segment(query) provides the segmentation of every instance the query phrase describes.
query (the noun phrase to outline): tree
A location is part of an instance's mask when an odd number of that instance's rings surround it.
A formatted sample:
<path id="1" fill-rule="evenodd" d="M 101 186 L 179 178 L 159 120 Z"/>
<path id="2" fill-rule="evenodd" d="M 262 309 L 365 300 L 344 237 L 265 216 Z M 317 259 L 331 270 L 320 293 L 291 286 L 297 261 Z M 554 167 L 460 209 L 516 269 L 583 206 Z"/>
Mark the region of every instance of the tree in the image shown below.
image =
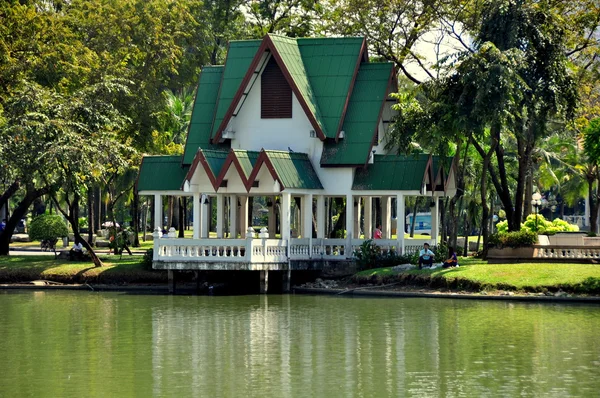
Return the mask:
<path id="1" fill-rule="evenodd" d="M 586 171 L 586 178 L 588 186 L 588 197 L 590 201 L 590 231 L 597 234 L 598 228 L 597 222 L 600 205 L 600 118 L 595 118 L 590 123 L 584 132 L 584 147 L 585 153 L 588 159 L 588 167 Z"/>
<path id="2" fill-rule="evenodd" d="M 34 218 L 30 224 L 28 232 L 30 239 L 34 240 L 54 242 L 53 246 L 55 249 L 55 244 L 57 240 L 68 236 L 68 229 L 61 216 L 57 215 L 43 214 Z"/>

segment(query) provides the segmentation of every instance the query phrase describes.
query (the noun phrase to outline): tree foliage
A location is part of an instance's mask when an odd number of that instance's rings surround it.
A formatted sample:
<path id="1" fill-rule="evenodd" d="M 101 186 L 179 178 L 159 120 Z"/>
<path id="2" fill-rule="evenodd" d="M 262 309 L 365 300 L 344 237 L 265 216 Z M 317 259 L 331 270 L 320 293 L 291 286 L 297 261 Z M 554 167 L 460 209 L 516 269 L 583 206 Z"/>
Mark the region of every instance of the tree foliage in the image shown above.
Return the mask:
<path id="1" fill-rule="evenodd" d="M 59 238 L 68 237 L 68 229 L 61 216 L 57 215 L 44 214 L 34 218 L 30 223 L 28 232 L 29 236 L 32 240 L 53 240 Z"/>

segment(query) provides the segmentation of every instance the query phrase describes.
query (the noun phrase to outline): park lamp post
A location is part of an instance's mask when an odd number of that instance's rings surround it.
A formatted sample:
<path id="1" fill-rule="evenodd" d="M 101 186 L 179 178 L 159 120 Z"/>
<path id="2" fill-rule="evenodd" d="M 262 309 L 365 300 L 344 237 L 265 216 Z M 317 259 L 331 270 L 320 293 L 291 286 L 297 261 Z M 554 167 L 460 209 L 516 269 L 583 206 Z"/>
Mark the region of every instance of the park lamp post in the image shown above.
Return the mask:
<path id="1" fill-rule="evenodd" d="M 531 205 L 535 207 L 536 223 L 535 221 L 536 231 L 537 233 L 538 229 L 538 210 L 541 205 L 541 196 L 539 192 L 537 192 L 532 195 Z"/>

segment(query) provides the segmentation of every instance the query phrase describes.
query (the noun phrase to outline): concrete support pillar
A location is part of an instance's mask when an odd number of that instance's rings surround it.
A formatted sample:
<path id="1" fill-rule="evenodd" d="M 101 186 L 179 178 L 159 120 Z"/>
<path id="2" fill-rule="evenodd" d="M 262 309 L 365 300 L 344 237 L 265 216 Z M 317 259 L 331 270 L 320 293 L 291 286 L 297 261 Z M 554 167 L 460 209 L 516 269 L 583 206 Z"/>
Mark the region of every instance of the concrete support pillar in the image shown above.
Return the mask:
<path id="1" fill-rule="evenodd" d="M 200 199 L 201 202 L 200 207 L 201 214 L 200 217 L 201 221 L 200 230 L 200 238 L 209 238 L 209 224 L 210 220 L 209 201 L 207 195 L 202 195 Z"/>
<path id="2" fill-rule="evenodd" d="M 222 194 L 218 194 L 216 195 L 217 201 L 217 223 L 216 230 L 217 238 L 223 238 L 224 236 L 224 209 L 225 205 L 224 200 L 224 195 Z"/>
<path id="3" fill-rule="evenodd" d="M 353 231 L 354 231 L 353 236 L 354 239 L 359 239 L 361 230 L 360 231 L 361 209 L 361 202 L 360 197 L 355 197 L 357 198 L 353 198 L 354 215 L 353 216 L 354 220 Z"/>
<path id="4" fill-rule="evenodd" d="M 281 239 L 285 240 L 289 240 L 291 237 L 291 194 L 283 192 L 281 195 Z"/>
<path id="5" fill-rule="evenodd" d="M 391 220 L 392 222 L 391 203 L 391 196 L 381 196 L 382 218 L 382 235 L 383 239 L 391 239 L 392 233 L 392 225 Z"/>
<path id="6" fill-rule="evenodd" d="M 245 237 L 246 232 L 248 228 L 248 216 L 249 212 L 248 205 L 249 200 L 248 196 L 240 196 L 239 199 L 241 205 L 239 211 L 239 229 L 240 237 Z"/>
<path id="7" fill-rule="evenodd" d="M 364 209 L 364 239 L 373 239 L 373 233 L 374 229 L 372 219 L 372 197 L 363 197 Z"/>
<path id="8" fill-rule="evenodd" d="M 318 195 L 317 198 L 317 238 L 325 238 L 326 213 L 325 208 L 325 195 Z"/>
<path id="9" fill-rule="evenodd" d="M 201 214 L 201 196 L 199 192 L 194 192 L 193 195 L 193 239 L 199 239 L 201 234 L 201 227 L 202 223 Z"/>
<path id="10" fill-rule="evenodd" d="M 260 294 L 266 294 L 268 291 L 268 271 L 264 270 L 266 271 L 259 271 L 260 275 Z"/>
<path id="11" fill-rule="evenodd" d="M 163 209 L 162 200 L 162 196 L 159 194 L 155 194 L 154 197 L 154 218 L 155 222 L 154 229 L 159 228 L 159 230 L 163 230 L 162 207 Z"/>
<path id="12" fill-rule="evenodd" d="M 174 270 L 169 270 L 167 271 L 168 281 L 168 290 L 169 294 L 174 294 L 175 292 L 176 287 L 175 272 Z"/>
<path id="13" fill-rule="evenodd" d="M 306 194 L 302 199 L 302 238 L 312 238 L 313 211 L 313 194 Z"/>
<path id="14" fill-rule="evenodd" d="M 438 244 L 439 232 L 439 198 L 437 197 L 432 198 L 434 199 L 435 206 L 432 208 L 433 212 L 431 219 L 431 231 L 432 245 L 436 245 Z"/>
<path id="15" fill-rule="evenodd" d="M 405 241 L 404 237 L 405 223 L 405 200 L 404 195 L 397 195 L 396 204 L 397 226 L 396 230 L 397 234 L 398 246 L 401 250 L 401 253 L 404 254 L 405 252 Z"/>
<path id="16" fill-rule="evenodd" d="M 289 270 L 284 270 L 282 276 L 282 292 L 285 293 L 289 293 L 291 290 L 291 269 L 287 269 Z"/>
<path id="17" fill-rule="evenodd" d="M 349 194 L 346 197 L 346 234 L 347 244 L 346 255 L 347 257 L 351 256 L 351 247 L 352 249 L 351 241 L 354 235 L 353 226 L 354 228 L 354 204 L 353 195 Z"/>
<path id="18" fill-rule="evenodd" d="M 274 238 L 275 237 L 276 229 L 276 225 L 275 204 L 275 197 L 270 197 L 271 205 L 268 209 L 268 230 L 270 234 L 270 236 Z"/>
<path id="19" fill-rule="evenodd" d="M 238 204 L 237 195 L 230 195 L 229 218 L 229 224 L 230 238 L 237 239 L 237 233 L 238 229 L 237 228 L 238 224 L 237 220 L 238 210 Z"/>

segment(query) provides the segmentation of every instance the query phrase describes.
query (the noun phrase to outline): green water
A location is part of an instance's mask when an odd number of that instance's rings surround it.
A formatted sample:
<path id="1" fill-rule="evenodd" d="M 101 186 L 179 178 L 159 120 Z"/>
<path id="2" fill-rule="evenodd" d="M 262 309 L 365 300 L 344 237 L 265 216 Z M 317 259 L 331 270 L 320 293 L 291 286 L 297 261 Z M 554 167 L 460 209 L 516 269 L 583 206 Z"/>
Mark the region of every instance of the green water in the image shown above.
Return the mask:
<path id="1" fill-rule="evenodd" d="M 218 297 L 136 295 L 123 293 L 0 291 L 0 397 L 110 397 L 114 396 L 167 397 L 388 397 L 581 396 L 597 397 L 600 390 L 600 306 L 430 299 L 386 299 L 295 296 L 252 296 Z"/>

